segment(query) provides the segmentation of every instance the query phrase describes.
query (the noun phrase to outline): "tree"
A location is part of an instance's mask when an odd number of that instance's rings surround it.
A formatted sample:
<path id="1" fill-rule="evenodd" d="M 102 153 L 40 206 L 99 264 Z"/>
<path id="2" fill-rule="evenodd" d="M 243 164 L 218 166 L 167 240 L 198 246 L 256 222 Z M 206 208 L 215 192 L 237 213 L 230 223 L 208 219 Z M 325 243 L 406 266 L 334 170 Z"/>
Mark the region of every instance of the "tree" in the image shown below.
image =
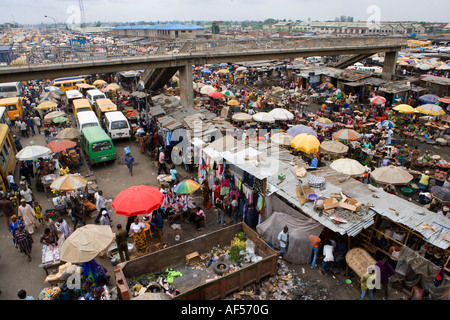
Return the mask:
<path id="1" fill-rule="evenodd" d="M 220 29 L 217 23 L 215 22 L 213 22 L 211 28 L 211 32 L 214 34 L 218 34 L 220 33 Z"/>

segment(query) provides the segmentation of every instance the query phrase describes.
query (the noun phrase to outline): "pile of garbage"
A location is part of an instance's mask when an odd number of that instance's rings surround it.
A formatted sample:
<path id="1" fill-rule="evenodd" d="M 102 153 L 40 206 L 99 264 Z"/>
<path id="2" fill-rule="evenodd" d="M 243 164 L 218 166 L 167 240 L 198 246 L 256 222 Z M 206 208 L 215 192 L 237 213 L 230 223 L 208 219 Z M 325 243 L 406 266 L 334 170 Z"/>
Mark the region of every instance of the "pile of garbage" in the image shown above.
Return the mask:
<path id="1" fill-rule="evenodd" d="M 234 292 L 225 298 L 229 300 L 333 300 L 328 289 L 322 285 L 316 280 L 306 280 L 288 267 L 282 260 L 279 260 L 278 265 L 278 271 L 276 275 L 263 279 L 258 283 L 249 285 L 239 292 Z"/>
<path id="2" fill-rule="evenodd" d="M 127 280 L 130 286 L 133 297 L 137 297 L 146 293 L 164 293 L 171 297 L 173 297 L 179 294 L 181 292 L 172 285 L 174 277 L 182 276 L 181 272 L 168 268 L 162 272 L 156 272 L 146 273 Z"/>

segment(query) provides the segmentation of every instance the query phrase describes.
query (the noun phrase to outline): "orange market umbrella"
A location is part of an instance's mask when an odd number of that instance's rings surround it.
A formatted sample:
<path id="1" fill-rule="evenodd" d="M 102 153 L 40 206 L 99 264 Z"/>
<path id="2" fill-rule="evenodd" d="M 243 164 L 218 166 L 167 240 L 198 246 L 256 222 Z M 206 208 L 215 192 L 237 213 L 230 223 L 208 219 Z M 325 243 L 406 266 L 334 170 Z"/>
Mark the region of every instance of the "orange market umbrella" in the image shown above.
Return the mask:
<path id="1" fill-rule="evenodd" d="M 76 146 L 76 142 L 69 140 L 54 140 L 49 143 L 48 143 L 46 147 L 53 151 L 54 153 L 63 151 L 69 149 L 73 148 Z"/>
<path id="2" fill-rule="evenodd" d="M 112 206 L 115 210 L 117 214 L 128 216 L 135 216 L 141 214 L 146 214 L 151 212 L 154 210 L 159 208 L 163 201 L 164 196 L 158 188 L 150 186 L 140 185 L 136 185 L 128 188 L 120 192 L 112 202 Z"/>
<path id="3" fill-rule="evenodd" d="M 67 174 L 56 178 L 52 183 L 51 182 L 50 189 L 61 191 L 72 191 L 85 188 L 87 185 L 88 181 L 80 176 L 72 174 Z"/>

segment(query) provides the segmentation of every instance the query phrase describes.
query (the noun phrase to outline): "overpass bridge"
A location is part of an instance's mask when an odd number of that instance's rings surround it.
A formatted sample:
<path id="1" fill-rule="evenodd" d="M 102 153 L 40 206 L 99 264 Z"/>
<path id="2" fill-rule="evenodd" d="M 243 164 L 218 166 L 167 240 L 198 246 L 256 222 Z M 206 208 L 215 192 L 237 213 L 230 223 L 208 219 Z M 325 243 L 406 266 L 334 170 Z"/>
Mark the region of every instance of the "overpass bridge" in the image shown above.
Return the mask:
<path id="1" fill-rule="evenodd" d="M 95 74 L 133 70 L 146 70 L 142 76 L 147 89 L 156 89 L 178 71 L 182 105 L 193 106 L 193 88 L 192 65 L 217 64 L 224 62 L 229 63 L 247 61 L 269 60 L 317 56 L 333 56 L 340 55 L 369 56 L 376 53 L 385 52 L 385 59 L 382 77 L 390 80 L 395 70 L 398 51 L 407 43 L 407 37 L 318 37 L 316 38 L 262 39 L 250 40 L 219 40 L 172 42 L 156 42 L 145 45 L 128 44 L 124 45 L 89 45 L 80 48 L 66 47 L 56 47 L 27 51 L 16 50 L 17 55 L 21 57 L 22 65 L 12 66 L 0 66 L 0 82 L 22 81 L 88 74 Z"/>

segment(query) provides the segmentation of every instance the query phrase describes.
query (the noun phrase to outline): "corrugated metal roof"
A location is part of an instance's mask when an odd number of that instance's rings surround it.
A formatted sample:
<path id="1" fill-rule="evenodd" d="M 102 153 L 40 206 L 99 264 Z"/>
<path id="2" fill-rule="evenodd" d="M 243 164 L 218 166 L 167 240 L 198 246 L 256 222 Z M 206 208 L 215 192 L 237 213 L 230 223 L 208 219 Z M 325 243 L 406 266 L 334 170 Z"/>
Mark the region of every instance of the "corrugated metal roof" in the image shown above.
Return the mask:
<path id="1" fill-rule="evenodd" d="M 319 215 L 321 212 L 313 210 L 313 202 L 308 202 L 301 206 L 296 192 L 298 181 L 290 165 L 285 162 L 285 167 L 280 169 L 286 174 L 286 180 L 278 185 L 279 180 L 277 176 L 268 177 L 268 182 L 272 185 L 271 189 L 276 188 L 274 192 L 294 205 L 309 216 L 335 232 L 354 237 L 363 230 L 374 224 L 374 216 L 378 214 L 404 226 L 422 235 L 424 240 L 439 248 L 446 249 L 449 247 L 450 243 L 442 239 L 444 234 L 450 235 L 450 219 L 428 210 L 422 206 L 406 200 L 392 194 L 386 192 L 382 189 L 367 185 L 351 178 L 344 182 L 339 181 L 347 176 L 339 173 L 328 167 L 312 172 L 308 172 L 306 177 L 301 178 L 305 185 L 312 174 L 324 177 L 326 180 L 325 189 L 321 191 L 317 189 L 317 193 L 327 197 L 331 194 L 342 192 L 349 197 L 353 199 L 361 202 L 364 206 L 369 203 L 370 207 L 368 214 L 364 214 L 360 216 L 355 216 L 345 224 L 335 224 L 325 215 Z M 419 229 L 428 224 L 435 229 Z"/>

